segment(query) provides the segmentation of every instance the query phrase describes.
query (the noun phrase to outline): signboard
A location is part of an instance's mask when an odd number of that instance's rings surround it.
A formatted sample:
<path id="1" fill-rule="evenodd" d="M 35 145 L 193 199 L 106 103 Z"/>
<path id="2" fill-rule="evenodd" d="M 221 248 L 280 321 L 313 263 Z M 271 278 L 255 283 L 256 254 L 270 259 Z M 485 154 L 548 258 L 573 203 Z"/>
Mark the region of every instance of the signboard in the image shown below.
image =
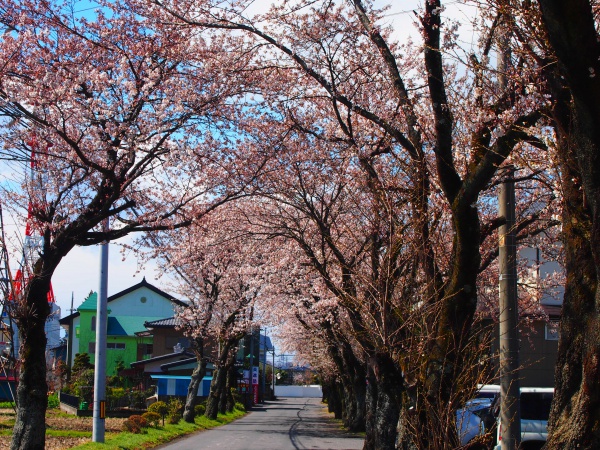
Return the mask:
<path id="1" fill-rule="evenodd" d="M 258 392 L 259 371 L 259 367 L 257 366 L 253 366 L 252 369 L 252 386 L 254 401 L 255 404 L 257 404 L 259 399 Z"/>

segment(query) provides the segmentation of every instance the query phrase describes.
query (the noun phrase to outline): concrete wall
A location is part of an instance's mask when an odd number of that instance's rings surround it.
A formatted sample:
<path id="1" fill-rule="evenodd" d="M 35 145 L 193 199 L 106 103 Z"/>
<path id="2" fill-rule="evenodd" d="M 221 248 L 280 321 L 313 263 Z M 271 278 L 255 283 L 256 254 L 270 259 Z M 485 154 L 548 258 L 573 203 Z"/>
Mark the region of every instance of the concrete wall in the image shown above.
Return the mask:
<path id="1" fill-rule="evenodd" d="M 300 397 L 309 398 L 322 398 L 322 389 L 320 385 L 294 386 L 281 386 L 275 385 L 275 397 L 292 397 L 296 398 Z"/>

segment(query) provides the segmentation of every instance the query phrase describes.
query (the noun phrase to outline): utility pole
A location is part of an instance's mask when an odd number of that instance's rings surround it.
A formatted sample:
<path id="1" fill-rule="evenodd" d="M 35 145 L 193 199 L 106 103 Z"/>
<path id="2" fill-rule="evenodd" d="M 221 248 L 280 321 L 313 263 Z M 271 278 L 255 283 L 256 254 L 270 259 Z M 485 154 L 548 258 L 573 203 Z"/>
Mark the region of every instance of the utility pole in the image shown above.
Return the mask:
<path id="1" fill-rule="evenodd" d="M 275 348 L 276 347 L 272 346 L 272 383 L 273 387 L 272 396 L 272 400 L 276 400 L 275 391 L 276 376 L 275 371 Z"/>
<path id="2" fill-rule="evenodd" d="M 262 389 L 262 403 L 264 403 L 266 398 L 266 375 L 267 347 L 267 329 L 266 326 L 264 330 L 263 351 L 263 366 Z"/>
<path id="3" fill-rule="evenodd" d="M 500 315 L 499 333 L 500 351 L 500 379 L 501 395 L 500 422 L 502 433 L 501 446 L 502 450 L 514 450 L 519 448 L 521 437 L 519 365 L 518 305 L 516 259 L 515 210 L 515 188 L 514 177 L 515 169 L 512 165 L 506 169 L 505 181 L 500 185 L 499 202 L 499 217 L 505 219 L 505 223 L 499 229 L 499 288 L 500 297 L 499 301 Z"/>
<path id="4" fill-rule="evenodd" d="M 250 332 L 250 365 L 249 380 L 249 384 L 248 388 L 250 396 L 250 400 L 249 405 L 252 406 L 254 405 L 253 371 L 254 357 L 254 337 L 253 328 L 251 325 Z"/>
<path id="5" fill-rule="evenodd" d="M 105 416 L 106 366 L 107 312 L 108 259 L 109 244 L 107 240 L 101 247 L 100 282 L 97 301 L 96 330 L 95 361 L 94 390 L 93 413 L 93 442 L 104 443 L 105 439 Z M 103 222 L 103 230 L 108 231 L 108 219 Z"/>

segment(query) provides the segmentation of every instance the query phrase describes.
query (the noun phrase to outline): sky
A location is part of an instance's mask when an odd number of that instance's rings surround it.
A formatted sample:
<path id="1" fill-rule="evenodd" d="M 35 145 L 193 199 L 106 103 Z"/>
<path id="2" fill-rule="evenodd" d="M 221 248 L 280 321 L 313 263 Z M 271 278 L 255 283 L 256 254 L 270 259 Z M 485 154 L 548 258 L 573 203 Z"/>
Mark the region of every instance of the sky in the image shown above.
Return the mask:
<path id="1" fill-rule="evenodd" d="M 76 247 L 68 254 L 60 264 L 53 278 L 53 287 L 57 303 L 61 308 L 63 317 L 70 314 L 73 300 L 73 308 L 77 308 L 87 296 L 90 291 L 97 291 L 99 287 L 100 247 L 95 245 L 90 247 Z M 121 254 L 121 247 L 118 242 L 109 244 L 108 296 L 113 295 L 141 281 L 144 276 L 150 283 L 172 294 L 169 284 L 171 280 L 167 276 L 162 276 L 155 265 L 151 263 L 142 268 L 139 267 L 136 255 L 130 253 L 125 256 Z M 385 18 L 386 24 L 391 24 L 394 28 L 397 39 L 401 41 L 410 36 L 418 43 L 419 37 L 414 24 L 414 15 L 412 11 L 423 4 L 422 0 L 395 0 L 389 1 L 377 0 L 375 5 L 393 4 Z M 460 18 L 468 17 L 470 9 L 464 5 L 462 1 L 451 1 L 446 3 L 447 7 L 444 16 Z M 19 233 L 12 219 L 5 214 L 4 218 L 8 234 L 18 234 Z M 462 42 L 472 41 L 472 33 L 468 27 L 464 27 L 461 33 Z M 84 0 L 77 3 L 80 11 L 89 10 L 91 2 Z M 255 9 L 263 8 L 269 3 L 262 1 L 258 1 L 253 4 Z M 7 173 L 0 170 L 0 179 Z M 20 229 L 21 234 L 25 231 Z"/>

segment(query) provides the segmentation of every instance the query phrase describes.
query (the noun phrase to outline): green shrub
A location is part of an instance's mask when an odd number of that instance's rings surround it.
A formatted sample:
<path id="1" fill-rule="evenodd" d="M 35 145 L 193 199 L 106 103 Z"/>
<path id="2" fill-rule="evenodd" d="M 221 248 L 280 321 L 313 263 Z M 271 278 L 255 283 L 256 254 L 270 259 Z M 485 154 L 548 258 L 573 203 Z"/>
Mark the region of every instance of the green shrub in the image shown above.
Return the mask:
<path id="1" fill-rule="evenodd" d="M 162 423 L 164 427 L 164 422 L 165 416 L 169 413 L 169 409 L 168 404 L 162 401 L 157 401 L 149 406 L 148 408 L 148 412 L 154 412 L 160 415 L 162 419 Z"/>
<path id="2" fill-rule="evenodd" d="M 145 419 L 148 424 L 150 424 L 156 428 L 156 426 L 157 428 L 160 420 L 161 420 L 161 416 L 159 413 L 153 412 L 144 412 L 141 417 Z"/>
<path id="3" fill-rule="evenodd" d="M 200 416 L 204 415 L 206 410 L 206 406 L 203 404 L 199 404 L 194 407 L 195 415 L 196 416 Z"/>
<path id="4" fill-rule="evenodd" d="M 48 409 L 54 409 L 59 408 L 60 404 L 59 398 L 58 397 L 58 393 L 53 393 L 49 395 L 48 396 L 48 403 L 47 405 Z"/>
<path id="5" fill-rule="evenodd" d="M 167 406 L 169 411 L 168 414 L 168 424 L 178 424 L 182 417 L 182 412 L 184 405 L 182 401 L 179 398 L 173 397 L 169 399 Z"/>
<path id="6" fill-rule="evenodd" d="M 174 397 L 173 397 L 169 399 L 168 404 L 167 403 L 169 415 L 173 415 L 177 414 L 181 412 L 184 406 L 183 402 L 178 398 Z"/>
<path id="7" fill-rule="evenodd" d="M 231 388 L 231 393 L 235 403 L 240 402 L 241 404 L 242 400 L 242 396 L 238 390 L 237 388 Z"/>
<path id="8" fill-rule="evenodd" d="M 182 417 L 183 416 L 179 413 L 177 413 L 169 415 L 168 419 L 168 423 L 171 424 L 177 424 L 181 421 Z"/>
<path id="9" fill-rule="evenodd" d="M 155 412 L 162 416 L 166 415 L 169 411 L 169 409 L 166 403 L 162 401 L 158 401 L 154 403 L 153 403 L 147 408 L 149 413 L 150 412 Z"/>
<path id="10" fill-rule="evenodd" d="M 240 402 L 236 402 L 234 405 L 234 409 L 237 410 L 242 411 L 246 411 L 245 405 Z"/>

